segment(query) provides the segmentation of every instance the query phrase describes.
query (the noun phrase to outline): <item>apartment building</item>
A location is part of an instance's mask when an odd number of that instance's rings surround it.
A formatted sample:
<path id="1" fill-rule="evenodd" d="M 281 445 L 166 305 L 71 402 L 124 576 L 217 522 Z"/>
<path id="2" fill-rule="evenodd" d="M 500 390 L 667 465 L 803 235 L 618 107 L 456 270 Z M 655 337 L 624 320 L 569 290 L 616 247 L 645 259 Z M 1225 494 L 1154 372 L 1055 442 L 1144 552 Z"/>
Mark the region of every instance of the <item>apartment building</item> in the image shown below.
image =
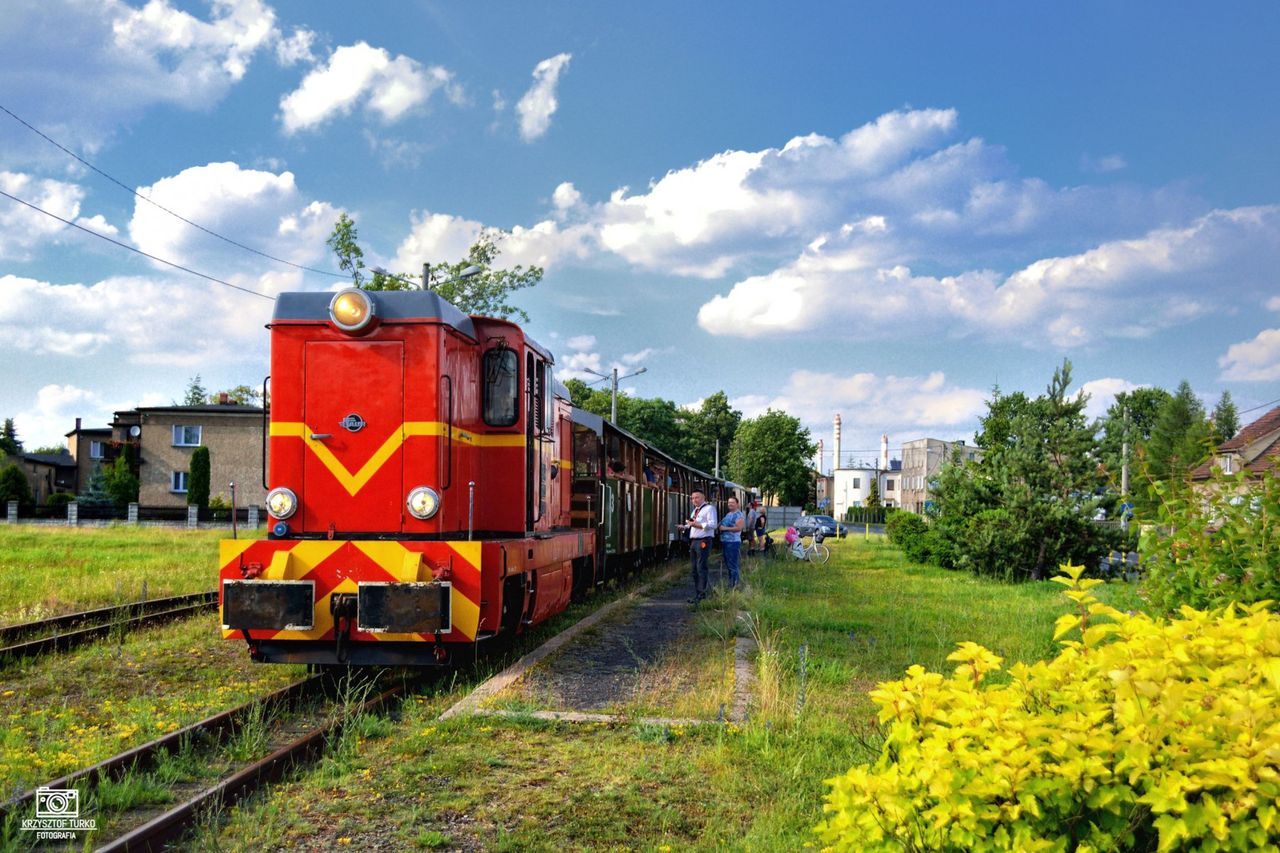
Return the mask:
<path id="1" fill-rule="evenodd" d="M 945 464 L 955 459 L 964 462 L 974 461 L 981 458 L 981 449 L 961 441 L 947 441 L 930 438 L 924 438 L 905 442 L 902 447 L 902 463 L 900 475 L 899 507 L 917 513 L 923 513 L 931 503 L 930 485 Z"/>

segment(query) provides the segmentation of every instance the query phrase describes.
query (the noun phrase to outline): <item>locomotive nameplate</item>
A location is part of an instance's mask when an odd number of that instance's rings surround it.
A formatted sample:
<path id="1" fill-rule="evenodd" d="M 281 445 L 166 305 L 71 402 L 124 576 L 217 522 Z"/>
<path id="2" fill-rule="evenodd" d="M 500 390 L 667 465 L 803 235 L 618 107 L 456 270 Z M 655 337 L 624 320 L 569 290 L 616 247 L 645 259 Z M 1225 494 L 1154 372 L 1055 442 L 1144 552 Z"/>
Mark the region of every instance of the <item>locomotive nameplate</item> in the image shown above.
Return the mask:
<path id="1" fill-rule="evenodd" d="M 357 413 L 351 413 L 344 417 L 340 422 L 340 426 L 353 433 L 361 431 L 367 424 L 364 418 Z"/>
<path id="2" fill-rule="evenodd" d="M 223 630 L 289 630 L 308 631 L 314 628 L 314 596 L 315 582 L 311 580 L 279 581 L 249 580 L 225 580 L 223 584 Z"/>
<path id="3" fill-rule="evenodd" d="M 363 582 L 358 585 L 357 627 L 361 631 L 372 633 L 447 633 L 451 628 L 451 582 Z"/>

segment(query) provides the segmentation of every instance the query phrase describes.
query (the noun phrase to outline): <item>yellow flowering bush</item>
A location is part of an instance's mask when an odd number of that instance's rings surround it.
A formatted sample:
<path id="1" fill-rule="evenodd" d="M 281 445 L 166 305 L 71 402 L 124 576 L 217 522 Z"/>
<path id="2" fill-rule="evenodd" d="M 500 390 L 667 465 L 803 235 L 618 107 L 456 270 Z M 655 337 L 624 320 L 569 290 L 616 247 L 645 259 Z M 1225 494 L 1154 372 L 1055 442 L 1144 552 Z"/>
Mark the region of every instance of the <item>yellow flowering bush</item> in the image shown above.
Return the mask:
<path id="1" fill-rule="evenodd" d="M 949 677 L 913 665 L 902 681 L 883 683 L 873 692 L 885 738 L 878 760 L 833 779 L 818 832 L 828 850 L 942 850 L 1097 851 L 1121 849 L 1280 850 L 1280 617 L 1267 611 L 1268 602 L 1207 612 L 1184 608 L 1171 620 L 1124 614 L 1093 599 L 1081 566 L 1065 566 L 1062 581 L 1077 608 L 1059 619 L 1057 637 L 1078 633 L 1053 660 L 1010 666 L 1005 683 L 991 684 L 986 676 L 1001 669 L 1001 658 L 977 644 L 963 643 L 949 658 L 959 664 Z"/>

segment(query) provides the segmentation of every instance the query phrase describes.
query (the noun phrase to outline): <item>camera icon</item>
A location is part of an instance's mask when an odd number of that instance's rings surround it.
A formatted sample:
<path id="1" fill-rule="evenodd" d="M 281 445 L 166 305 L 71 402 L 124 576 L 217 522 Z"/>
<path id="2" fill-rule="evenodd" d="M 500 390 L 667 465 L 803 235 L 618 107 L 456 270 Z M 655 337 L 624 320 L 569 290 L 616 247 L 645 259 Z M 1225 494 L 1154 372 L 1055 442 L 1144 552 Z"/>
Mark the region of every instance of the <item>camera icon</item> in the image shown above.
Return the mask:
<path id="1" fill-rule="evenodd" d="M 75 818 L 79 816 L 79 791 L 75 789 L 54 789 L 41 787 L 36 790 L 36 818 Z"/>

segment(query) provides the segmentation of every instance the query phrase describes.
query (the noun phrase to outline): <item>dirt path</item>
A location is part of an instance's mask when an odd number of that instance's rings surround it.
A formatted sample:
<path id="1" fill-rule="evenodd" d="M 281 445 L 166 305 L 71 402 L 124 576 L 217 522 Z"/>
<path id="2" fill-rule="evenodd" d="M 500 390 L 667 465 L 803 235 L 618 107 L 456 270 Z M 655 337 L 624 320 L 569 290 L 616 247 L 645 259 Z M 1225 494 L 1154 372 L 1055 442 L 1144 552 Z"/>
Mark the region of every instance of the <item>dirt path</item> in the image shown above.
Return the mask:
<path id="1" fill-rule="evenodd" d="M 633 606 L 624 613 L 577 638 L 555 656 L 531 671 L 524 678 L 521 691 L 526 699 L 555 709 L 600 710 L 625 704 L 635 695 L 646 674 L 668 656 L 677 653 L 682 641 L 695 626 L 695 610 L 685 601 L 690 595 L 690 581 L 682 572 L 672 584 Z"/>

